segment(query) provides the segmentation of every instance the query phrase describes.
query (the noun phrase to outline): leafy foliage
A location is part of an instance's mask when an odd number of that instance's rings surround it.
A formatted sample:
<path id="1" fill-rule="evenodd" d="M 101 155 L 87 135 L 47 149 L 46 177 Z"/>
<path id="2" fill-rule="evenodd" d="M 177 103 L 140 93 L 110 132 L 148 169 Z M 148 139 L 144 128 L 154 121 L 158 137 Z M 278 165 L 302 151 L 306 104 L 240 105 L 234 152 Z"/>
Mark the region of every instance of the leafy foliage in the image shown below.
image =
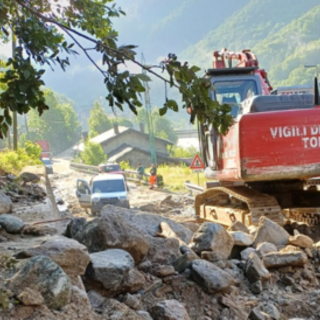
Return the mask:
<path id="1" fill-rule="evenodd" d="M 85 143 L 85 148 L 83 152 L 81 152 L 81 157 L 84 163 L 88 165 L 96 166 L 106 161 L 107 160 L 107 156 L 104 152 L 100 144 L 93 143 L 88 140 L 86 144 Z"/>
<path id="2" fill-rule="evenodd" d="M 0 81 L 7 87 L 0 95 L 0 108 L 4 111 L 0 118 L 0 137 L 5 136 L 12 121 L 10 111 L 16 111 L 20 114 L 27 113 L 31 110 L 36 110 L 40 116 L 49 106 L 40 88 L 44 83 L 42 79 L 45 72 L 45 68 L 37 69 L 36 65 L 41 67 L 48 66 L 52 68 L 57 65 L 65 71 L 69 64 L 69 56 L 78 54 L 74 45 L 86 55 L 102 75 L 108 93 L 106 97 L 111 108 L 117 107 L 122 111 L 124 103 L 136 114 L 138 108 L 142 106 L 141 95 L 145 90 L 142 82 L 150 79 L 145 74 L 133 74 L 122 68 L 129 60 L 145 69 L 151 74 L 176 87 L 181 94 L 184 108 L 192 106 L 191 123 L 197 117 L 202 122 L 208 121 L 213 122 L 214 126 L 224 132 L 232 122 L 228 108 L 210 100 L 206 91 L 211 87 L 209 81 L 197 75 L 199 68 L 178 61 L 176 55 L 170 54 L 162 64 L 162 68 L 168 76 L 161 76 L 148 67 L 140 64 L 136 59 L 135 45 L 117 45 L 118 37 L 117 33 L 113 28 L 111 19 L 125 14 L 122 10 L 110 4 L 114 0 L 102 0 L 98 1 L 86 0 L 71 1 L 62 6 L 59 2 L 47 0 L 1 0 L 0 5 L 0 20 L 2 27 L 1 42 L 9 41 L 10 31 L 14 34 L 18 42 L 14 58 L 9 60 L 7 64 L 8 69 Z M 178 103 L 167 97 L 160 111 L 161 116 L 168 110 L 178 111 Z M 95 62 L 90 54 L 92 49 L 101 55 L 102 67 Z M 72 39 L 73 43 L 65 41 L 64 33 Z M 83 46 L 83 40 L 92 45 L 88 48 Z"/>
<path id="3" fill-rule="evenodd" d="M 62 105 L 58 104 L 53 91 L 46 89 L 43 94 L 47 105 L 50 106 L 50 110 L 44 113 L 40 118 L 35 110 L 31 110 L 28 120 L 29 134 L 29 138 L 43 140 L 48 140 L 50 144 L 53 153 L 58 153 L 70 147 L 80 136 L 80 126 L 76 114 L 73 109 L 69 104 L 64 104 Z"/>
<path id="4" fill-rule="evenodd" d="M 170 150 L 171 154 L 169 154 L 173 157 L 180 158 L 194 158 L 194 157 L 198 152 L 196 148 L 191 146 L 191 147 L 184 148 L 179 146 L 173 146 Z"/>
<path id="5" fill-rule="evenodd" d="M 105 111 L 101 105 L 98 101 L 95 101 L 90 113 L 90 117 L 88 121 L 89 125 L 89 138 L 92 138 L 110 129 L 111 129 L 112 125 L 110 120 L 109 120 L 108 116 Z"/>
<path id="6" fill-rule="evenodd" d="M 26 141 L 24 148 L 20 148 L 16 151 L 7 150 L 0 152 L 0 172 L 1 170 L 15 174 L 19 174 L 22 168 L 29 165 L 40 165 L 43 163 L 40 161 L 41 149 L 39 146 L 35 144 L 30 141 Z"/>

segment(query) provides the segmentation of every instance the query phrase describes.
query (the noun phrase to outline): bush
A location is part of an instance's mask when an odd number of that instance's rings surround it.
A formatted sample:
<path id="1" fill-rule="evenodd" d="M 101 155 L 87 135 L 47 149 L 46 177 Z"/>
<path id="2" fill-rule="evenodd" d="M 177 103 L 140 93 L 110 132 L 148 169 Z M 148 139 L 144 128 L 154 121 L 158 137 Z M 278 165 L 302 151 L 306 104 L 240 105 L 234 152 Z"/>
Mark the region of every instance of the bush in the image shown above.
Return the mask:
<path id="1" fill-rule="evenodd" d="M 0 170 L 2 171 L 11 173 L 16 175 L 20 173 L 21 169 L 26 166 L 33 165 L 41 165 L 42 163 L 40 160 L 41 152 L 41 148 L 35 144 L 30 141 L 26 141 L 24 148 L 20 148 L 16 151 L 10 150 L 5 150 L 0 153 Z"/>
<path id="2" fill-rule="evenodd" d="M 84 163 L 88 165 L 96 166 L 106 161 L 107 160 L 107 156 L 104 152 L 100 144 L 94 143 L 89 141 L 85 144 L 85 148 L 83 152 L 81 152 L 81 157 Z"/>

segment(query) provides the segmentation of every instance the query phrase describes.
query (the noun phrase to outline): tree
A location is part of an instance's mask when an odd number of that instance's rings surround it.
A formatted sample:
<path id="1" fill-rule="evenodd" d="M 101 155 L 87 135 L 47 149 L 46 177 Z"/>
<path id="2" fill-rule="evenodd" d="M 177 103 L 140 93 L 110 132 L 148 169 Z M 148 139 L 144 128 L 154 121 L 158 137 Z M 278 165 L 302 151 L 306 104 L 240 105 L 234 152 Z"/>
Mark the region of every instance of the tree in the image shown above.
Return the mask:
<path id="1" fill-rule="evenodd" d="M 124 117 L 117 117 L 112 119 L 112 123 L 116 123 L 120 126 L 124 126 L 129 128 L 133 128 L 133 123 L 131 121 Z"/>
<path id="2" fill-rule="evenodd" d="M 95 137 L 96 136 L 110 129 L 111 129 L 112 125 L 111 122 L 108 118 L 108 116 L 105 111 L 101 105 L 98 101 L 95 101 L 93 107 L 90 112 L 90 117 L 88 121 L 89 125 L 89 138 Z"/>
<path id="3" fill-rule="evenodd" d="M 84 163 L 88 165 L 96 166 L 106 161 L 107 160 L 107 156 L 104 152 L 100 144 L 90 142 L 89 139 L 85 145 L 85 148 L 83 152 L 81 152 L 81 157 Z"/>
<path id="4" fill-rule="evenodd" d="M 44 92 L 45 101 L 50 107 L 49 111 L 45 112 L 40 118 L 35 110 L 31 110 L 28 121 L 28 125 L 30 138 L 48 140 L 50 144 L 51 148 L 54 153 L 60 152 L 68 148 L 80 138 L 80 126 L 76 114 L 71 106 L 67 104 L 60 105 L 55 98 L 54 91 L 47 89 Z"/>
<path id="5" fill-rule="evenodd" d="M 150 74 L 159 78 L 179 90 L 183 103 L 182 108 L 192 107 L 190 119 L 193 123 L 196 117 L 202 122 L 210 121 L 214 127 L 222 132 L 226 132 L 233 121 L 229 112 L 231 108 L 227 105 L 220 105 L 210 99 L 207 91 L 213 89 L 209 79 L 197 76 L 198 67 L 179 62 L 176 55 L 172 54 L 158 66 L 167 73 L 161 75 L 154 71 L 151 67 L 140 64 L 136 59 L 135 45 L 117 46 L 118 36 L 112 25 L 112 18 L 125 14 L 121 9 L 117 9 L 115 5 L 107 6 L 114 0 L 81 0 L 65 2 L 46 0 L 1 0 L 0 5 L 1 39 L 3 43 L 10 40 L 11 32 L 17 40 L 17 47 L 13 58 L 8 60 L 7 68 L 0 82 L 6 85 L 6 89 L 0 94 L 0 107 L 4 111 L 0 117 L 0 137 L 5 136 L 12 121 L 10 111 L 16 111 L 20 114 L 27 113 L 31 110 L 35 110 L 41 115 L 50 108 L 40 87 L 45 84 L 42 79 L 46 71 L 37 67 L 58 65 L 65 71 L 69 63 L 68 55 L 77 55 L 74 45 L 86 55 L 101 74 L 108 93 L 106 97 L 111 108 L 117 107 L 122 110 L 125 103 L 136 114 L 138 108 L 142 106 L 140 94 L 145 91 L 142 81 L 150 81 L 149 75 L 141 74 L 132 74 L 127 70 L 123 71 L 119 66 L 125 65 L 129 60 L 143 68 Z M 176 101 L 165 96 L 164 105 L 159 111 L 162 116 L 169 110 L 178 111 L 179 107 Z M 97 64 L 90 55 L 93 50 L 101 54 L 102 67 Z"/>

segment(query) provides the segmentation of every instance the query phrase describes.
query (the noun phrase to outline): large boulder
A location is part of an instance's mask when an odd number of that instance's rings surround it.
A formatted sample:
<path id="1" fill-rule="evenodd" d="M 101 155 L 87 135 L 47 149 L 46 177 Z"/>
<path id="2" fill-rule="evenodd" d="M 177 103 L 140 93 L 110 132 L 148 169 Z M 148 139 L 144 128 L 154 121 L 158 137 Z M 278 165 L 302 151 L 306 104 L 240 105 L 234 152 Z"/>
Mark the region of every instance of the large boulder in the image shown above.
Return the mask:
<path id="1" fill-rule="evenodd" d="M 208 293 L 224 292 L 234 283 L 234 279 L 228 272 L 224 271 L 218 267 L 214 264 L 205 260 L 197 259 L 192 262 L 192 276 L 196 283 L 203 287 Z"/>
<path id="2" fill-rule="evenodd" d="M 211 223 L 207 222 L 202 224 L 196 233 L 195 233 L 189 246 L 193 249 L 196 253 L 201 254 L 202 251 L 212 251 L 215 256 L 215 259 L 218 260 L 222 259 L 223 260 L 228 259 L 231 253 L 234 244 L 234 240 L 224 228 L 220 225 L 216 223 Z"/>
<path id="3" fill-rule="evenodd" d="M 64 235 L 69 238 L 73 238 L 76 236 L 77 232 L 83 229 L 86 224 L 87 220 L 85 218 L 81 217 L 75 217 L 77 218 L 73 218 L 68 224 L 66 228 L 65 233 Z"/>
<path id="4" fill-rule="evenodd" d="M 70 275 L 83 275 L 85 272 L 90 260 L 90 258 L 86 247 L 75 240 L 71 239 L 61 236 L 54 236 L 40 245 L 20 252 L 15 256 L 18 258 L 27 258 L 35 256 L 47 256 L 63 268 L 66 273 Z"/>
<path id="5" fill-rule="evenodd" d="M 5 193 L 0 192 L 0 214 L 4 214 L 12 212 L 12 203 L 11 198 L 4 194 Z"/>
<path id="6" fill-rule="evenodd" d="M 252 245 L 253 243 L 253 237 L 250 235 L 241 231 L 229 231 L 229 233 L 232 237 L 234 241 L 234 245 L 239 246 L 243 246 L 247 247 Z"/>
<path id="7" fill-rule="evenodd" d="M 252 254 L 252 252 L 256 253 L 256 250 L 254 248 L 250 247 L 249 247 L 245 249 L 240 252 L 240 256 L 242 260 L 247 260 L 251 252 Z"/>
<path id="8" fill-rule="evenodd" d="M 190 251 L 187 251 L 175 261 L 174 265 L 173 265 L 176 271 L 180 273 L 182 273 L 186 269 L 191 267 L 193 260 L 199 259 L 199 258 L 196 253 L 195 254 L 192 250 L 188 250 Z"/>
<path id="9" fill-rule="evenodd" d="M 49 308 L 58 309 L 64 306 L 69 302 L 70 294 L 70 282 L 68 277 L 61 267 L 49 258 L 44 256 L 38 256 L 25 260 L 18 264 L 16 273 L 11 278 L 7 280 L 7 288 L 14 292 L 17 296 L 25 291 L 27 287 L 40 293 L 44 299 L 45 303 Z"/>
<path id="10" fill-rule="evenodd" d="M 14 216 L 6 214 L 2 214 L 1 216 L 0 214 L 0 226 L 1 226 L 9 233 L 15 234 L 20 232 L 23 228 L 25 225 L 25 223 L 20 219 Z"/>
<path id="11" fill-rule="evenodd" d="M 134 259 L 136 263 L 141 262 L 149 250 L 149 244 L 144 234 L 132 223 L 127 221 L 119 214 L 111 212 L 107 213 L 105 211 L 103 216 L 86 223 L 85 227 L 76 234 L 75 239 L 87 246 L 90 253 L 102 251 L 109 249 L 121 249 L 127 251 Z"/>
<path id="12" fill-rule="evenodd" d="M 286 245 L 290 242 L 289 241 L 290 236 L 288 232 L 276 223 L 267 218 L 263 216 L 261 216 L 259 221 L 259 225 L 254 239 L 254 247 L 256 247 L 259 243 L 268 242 L 273 244 L 278 247 L 281 247 Z"/>
<path id="13" fill-rule="evenodd" d="M 266 242 L 262 242 L 264 243 L 259 243 L 256 248 L 257 251 L 260 256 L 262 257 L 266 254 L 272 252 L 276 252 L 278 251 L 276 246 L 274 244 Z"/>
<path id="14" fill-rule="evenodd" d="M 254 283 L 260 280 L 265 280 L 269 279 L 270 275 L 269 272 L 264 265 L 261 260 L 257 255 L 257 254 L 253 252 L 251 253 L 250 253 L 245 265 L 244 270 L 244 272 L 246 276 L 251 283 Z"/>
<path id="15" fill-rule="evenodd" d="M 290 244 L 303 248 L 312 248 L 312 247 L 314 243 L 312 239 L 306 235 L 301 234 L 296 230 L 294 230 L 294 236 L 290 236 L 289 240 Z"/>
<path id="16" fill-rule="evenodd" d="M 149 311 L 154 320 L 190 320 L 190 318 L 186 310 L 182 304 L 178 301 L 173 299 L 171 300 L 167 300 L 159 302 L 150 308 Z"/>
<path id="17" fill-rule="evenodd" d="M 86 272 L 87 277 L 98 282 L 102 283 L 103 287 L 108 290 L 112 291 L 116 291 L 121 290 L 125 280 L 128 276 L 130 270 L 134 268 L 134 261 L 128 252 L 118 249 L 111 249 L 107 250 L 90 254 L 90 262 Z"/>
<path id="18" fill-rule="evenodd" d="M 301 251 L 295 251 L 293 252 L 274 252 L 266 254 L 263 258 L 263 264 L 264 264 L 266 268 L 274 268 L 286 266 L 292 266 L 296 267 L 305 265 L 308 259 L 305 253 Z"/>
<path id="19" fill-rule="evenodd" d="M 228 231 L 241 231 L 245 233 L 249 234 L 249 229 L 241 222 L 237 220 L 238 221 L 233 222 L 233 223 L 228 229 Z"/>
<path id="20" fill-rule="evenodd" d="M 146 236 L 149 243 L 150 248 L 147 255 L 146 254 L 145 260 L 149 261 L 152 263 L 165 264 L 169 265 L 174 263 L 181 255 L 179 248 L 179 243 L 178 239 L 172 238 L 161 238 Z"/>
<path id="21" fill-rule="evenodd" d="M 165 222 L 169 225 L 171 229 L 181 240 L 187 244 L 189 244 L 193 236 L 193 232 L 189 229 L 185 227 L 181 224 L 173 221 L 160 215 L 129 209 L 114 206 L 110 205 L 106 205 L 100 213 L 102 217 L 111 214 L 120 216 L 131 225 L 135 225 L 143 234 L 147 234 L 153 237 L 157 236 L 158 232 L 160 232 L 160 223 Z"/>

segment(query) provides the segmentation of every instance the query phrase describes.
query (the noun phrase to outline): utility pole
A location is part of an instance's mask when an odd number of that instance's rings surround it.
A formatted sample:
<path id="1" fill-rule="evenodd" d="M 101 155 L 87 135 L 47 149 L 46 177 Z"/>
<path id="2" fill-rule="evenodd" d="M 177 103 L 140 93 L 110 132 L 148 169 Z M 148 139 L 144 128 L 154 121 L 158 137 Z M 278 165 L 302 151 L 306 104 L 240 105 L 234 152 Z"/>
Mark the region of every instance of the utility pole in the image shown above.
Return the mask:
<path id="1" fill-rule="evenodd" d="M 18 131 L 17 126 L 18 128 L 17 117 L 17 110 L 13 111 L 13 149 L 16 151 L 18 147 Z M 13 59 L 15 57 L 15 53 L 16 45 L 14 34 L 12 34 L 12 55 Z M 9 133 L 10 135 L 10 131 L 9 129 Z"/>
<path id="2" fill-rule="evenodd" d="M 149 134 L 149 140 L 150 150 L 151 162 L 156 165 L 157 165 L 157 160 L 155 146 L 154 131 L 154 127 L 152 117 L 152 110 L 149 91 L 150 91 L 150 89 L 147 81 L 144 81 L 145 92 L 144 94 L 145 102 L 145 106 L 147 113 L 147 122 Z M 146 66 L 146 62 L 143 54 L 142 54 L 141 58 L 142 62 L 141 60 L 142 65 Z M 142 74 L 147 74 L 146 70 L 142 67 Z"/>

